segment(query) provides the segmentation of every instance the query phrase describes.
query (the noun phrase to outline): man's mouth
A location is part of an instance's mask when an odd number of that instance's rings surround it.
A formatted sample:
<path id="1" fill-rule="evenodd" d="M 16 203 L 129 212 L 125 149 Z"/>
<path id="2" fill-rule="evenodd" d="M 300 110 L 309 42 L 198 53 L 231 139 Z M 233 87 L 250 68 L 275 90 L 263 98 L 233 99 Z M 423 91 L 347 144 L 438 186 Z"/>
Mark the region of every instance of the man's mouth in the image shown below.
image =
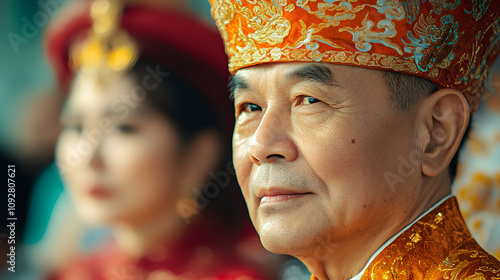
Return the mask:
<path id="1" fill-rule="evenodd" d="M 311 192 L 307 192 L 295 190 L 286 189 L 282 188 L 263 188 L 259 190 L 257 195 L 260 200 L 260 205 L 264 205 L 267 204 L 284 202 L 302 197 L 309 194 L 313 194 Z"/>

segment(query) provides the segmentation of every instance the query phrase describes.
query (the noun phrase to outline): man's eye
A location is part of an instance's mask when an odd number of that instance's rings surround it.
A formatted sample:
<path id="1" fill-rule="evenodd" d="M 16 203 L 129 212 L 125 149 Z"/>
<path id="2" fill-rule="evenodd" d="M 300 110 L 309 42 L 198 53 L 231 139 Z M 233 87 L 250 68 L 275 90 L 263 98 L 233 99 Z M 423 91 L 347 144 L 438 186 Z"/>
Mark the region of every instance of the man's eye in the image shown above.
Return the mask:
<path id="1" fill-rule="evenodd" d="M 243 111 L 248 112 L 261 111 L 262 109 L 261 107 L 255 104 L 251 103 L 246 103 L 244 104 L 243 105 Z"/>
<path id="2" fill-rule="evenodd" d="M 316 98 L 309 96 L 304 96 L 302 101 L 301 104 L 305 104 L 305 105 L 309 104 L 313 104 L 319 102 L 320 102 L 320 100 Z"/>

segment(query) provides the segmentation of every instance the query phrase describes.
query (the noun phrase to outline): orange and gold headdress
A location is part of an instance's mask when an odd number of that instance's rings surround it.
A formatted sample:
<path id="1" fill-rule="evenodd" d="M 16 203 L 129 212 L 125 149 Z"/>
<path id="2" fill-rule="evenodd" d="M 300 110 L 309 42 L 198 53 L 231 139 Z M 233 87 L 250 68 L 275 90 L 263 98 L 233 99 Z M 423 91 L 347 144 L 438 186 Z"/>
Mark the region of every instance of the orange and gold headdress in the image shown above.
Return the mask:
<path id="1" fill-rule="evenodd" d="M 294 1 L 279 0 L 211 0 L 212 12 L 225 43 L 226 52 L 229 57 L 229 70 L 233 73 L 240 68 L 268 62 L 306 61 L 337 63 L 399 72 L 419 76 L 430 80 L 442 87 L 450 87 L 462 91 L 468 100 L 471 111 L 475 111 L 479 105 L 484 89 L 484 82 L 488 68 L 500 51 L 500 3 L 496 0 L 301 0 Z"/>

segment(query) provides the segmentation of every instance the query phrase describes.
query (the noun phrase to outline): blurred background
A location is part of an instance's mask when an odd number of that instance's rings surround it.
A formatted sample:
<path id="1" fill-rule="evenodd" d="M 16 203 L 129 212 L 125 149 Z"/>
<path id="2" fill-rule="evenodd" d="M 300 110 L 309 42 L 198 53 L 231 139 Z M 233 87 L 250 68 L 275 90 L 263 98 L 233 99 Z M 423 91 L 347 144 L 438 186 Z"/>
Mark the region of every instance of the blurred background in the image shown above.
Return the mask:
<path id="1" fill-rule="evenodd" d="M 56 81 L 44 55 L 43 48 L 43 38 L 45 29 L 52 18 L 57 15 L 62 5 L 69 0 L 1 0 L 0 5 L 0 72 L 0 155 L 2 159 L 2 166 L 16 164 L 17 191 L 16 214 L 20 220 L 16 229 L 16 237 L 28 243 L 33 243 L 41 238 L 53 205 L 62 191 L 62 186 L 56 171 L 52 165 L 54 149 L 59 131 L 59 111 L 62 105 L 62 100 L 57 90 Z M 169 1 L 182 3 L 195 15 L 211 23 L 209 2 L 202 0 L 186 0 L 184 1 Z M 5 229 L 2 225 L 0 245 L 4 245 Z M 24 232 L 25 223 L 30 223 L 32 230 Z M 32 218 L 26 219 L 28 211 L 36 212 Z M 29 201 L 33 195 L 37 197 L 33 204 Z M 145 2 L 163 2 L 154 0 Z M 5 205 L 6 199 L 0 205 Z"/>
<path id="2" fill-rule="evenodd" d="M 59 10 L 66 0 L 1 0 L 0 8 L 0 151 L 2 174 L 6 173 L 7 165 L 16 165 L 16 239 L 18 260 L 23 258 L 19 244 L 34 245 L 41 240 L 46 232 L 54 206 L 63 192 L 63 187 L 53 161 L 54 149 L 59 131 L 58 117 L 62 102 L 57 90 L 54 78 L 43 54 L 43 35 L 48 22 Z M 462 154 L 458 177 L 453 188 L 470 229 L 478 242 L 490 253 L 500 259 L 500 99 L 499 95 L 489 94 L 485 99 L 479 110 L 475 113 L 472 134 Z M 5 226 L 7 197 L 6 187 L 1 186 L 3 190 L 0 229 L 1 264 L 6 263 L 8 233 Z M 207 0 L 184 0 L 183 3 L 197 16 L 213 24 L 210 14 L 210 7 Z M 283 266 L 283 279 L 308 279 L 307 271 L 294 260 Z M 500 64 L 498 60 L 491 70 L 490 83 L 493 89 L 500 93 Z M 86 240 L 92 242 L 106 232 L 94 232 Z"/>

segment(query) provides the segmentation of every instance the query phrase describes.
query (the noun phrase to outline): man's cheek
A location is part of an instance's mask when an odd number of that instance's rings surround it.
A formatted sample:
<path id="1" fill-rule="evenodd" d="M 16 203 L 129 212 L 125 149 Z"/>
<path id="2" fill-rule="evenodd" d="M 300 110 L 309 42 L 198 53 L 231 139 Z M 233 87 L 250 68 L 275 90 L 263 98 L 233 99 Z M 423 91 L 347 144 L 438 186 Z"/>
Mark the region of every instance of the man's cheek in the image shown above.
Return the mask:
<path id="1" fill-rule="evenodd" d="M 235 168 L 237 164 L 238 165 L 242 164 L 245 160 L 249 160 L 248 154 L 249 150 L 249 141 L 246 141 L 246 139 L 240 139 L 236 136 L 235 135 L 233 142 L 233 156 Z"/>
<path id="2" fill-rule="evenodd" d="M 243 149 L 240 147 L 235 147 L 233 150 L 233 161 L 234 167 L 236 174 L 237 179 L 240 186 L 248 186 L 248 179 L 250 175 L 252 168 L 252 164 L 253 164 L 249 157 L 247 150 Z"/>
<path id="3" fill-rule="evenodd" d="M 249 183 L 247 179 L 248 177 L 239 176 L 237 171 L 237 176 L 238 184 L 241 190 L 243 196 L 248 206 L 250 206 L 250 198 L 248 185 Z"/>
<path id="4" fill-rule="evenodd" d="M 259 219 L 257 212 L 257 207 L 253 205 L 248 201 L 247 202 L 247 206 L 250 219 L 254 227 L 259 234 L 261 234 L 260 224 Z"/>

